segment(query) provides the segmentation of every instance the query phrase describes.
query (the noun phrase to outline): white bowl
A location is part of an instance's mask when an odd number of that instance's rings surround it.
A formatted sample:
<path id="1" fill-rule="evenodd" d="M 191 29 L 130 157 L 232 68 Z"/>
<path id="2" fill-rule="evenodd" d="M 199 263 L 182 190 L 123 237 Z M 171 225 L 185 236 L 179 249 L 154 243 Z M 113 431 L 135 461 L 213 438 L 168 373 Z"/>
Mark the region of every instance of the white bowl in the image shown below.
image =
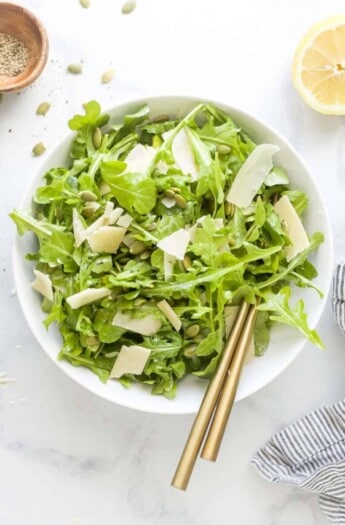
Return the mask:
<path id="1" fill-rule="evenodd" d="M 179 384 L 175 399 L 169 400 L 161 396 L 152 396 L 147 388 L 140 385 L 133 385 L 129 390 L 114 380 L 104 384 L 90 371 L 81 367 L 74 367 L 66 361 L 57 361 L 57 355 L 60 349 L 61 339 L 57 328 L 52 326 L 47 332 L 42 323 L 44 316 L 40 307 L 40 297 L 29 287 L 32 280 L 32 265 L 24 259 L 25 254 L 34 250 L 34 237 L 28 234 L 22 238 L 16 237 L 14 246 L 13 261 L 16 287 L 20 303 L 26 319 L 36 339 L 56 365 L 79 384 L 103 398 L 123 406 L 153 413 L 178 414 L 196 413 L 207 382 L 189 376 Z M 228 113 L 239 126 L 243 127 L 257 143 L 264 142 L 278 145 L 281 149 L 275 157 L 275 163 L 286 169 L 293 188 L 298 188 L 306 192 L 310 201 L 304 222 L 307 232 L 312 233 L 319 230 L 325 234 L 325 241 L 311 258 L 319 273 L 316 283 L 327 295 L 330 286 L 332 267 L 332 236 L 328 218 L 322 198 L 316 184 L 298 153 L 294 149 L 280 134 L 258 119 L 240 110 L 220 102 L 210 101 Z M 283 325 L 275 325 L 272 330 L 269 348 L 264 356 L 251 361 L 244 369 L 237 394 L 236 400 L 242 399 L 257 391 L 276 377 L 293 361 L 307 341 L 298 331 Z M 135 100 L 118 106 L 107 111 L 114 120 L 121 120 L 124 115 L 132 112 L 146 102 L 150 105 L 152 117 L 165 113 L 182 117 L 195 105 L 202 100 L 190 97 L 153 97 Z M 70 134 L 49 153 L 37 174 L 30 183 L 20 206 L 21 210 L 31 208 L 34 191 L 42 182 L 42 177 L 49 168 L 64 165 L 68 162 L 69 147 L 72 135 Z M 310 325 L 315 327 L 322 313 L 326 299 L 320 300 L 313 290 L 295 289 L 292 295 L 292 300 L 303 298 L 308 312 Z"/>

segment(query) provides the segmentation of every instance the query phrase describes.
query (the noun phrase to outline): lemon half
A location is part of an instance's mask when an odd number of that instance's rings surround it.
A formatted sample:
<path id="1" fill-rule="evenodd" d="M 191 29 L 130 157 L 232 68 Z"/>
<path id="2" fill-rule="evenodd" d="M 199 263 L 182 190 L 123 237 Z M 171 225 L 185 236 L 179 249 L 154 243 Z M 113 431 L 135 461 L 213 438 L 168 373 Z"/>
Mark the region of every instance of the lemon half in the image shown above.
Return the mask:
<path id="1" fill-rule="evenodd" d="M 312 26 L 302 39 L 295 53 L 292 70 L 292 79 L 296 88 L 307 104 L 320 113 L 340 115 L 345 114 L 345 15 L 336 15 Z"/>

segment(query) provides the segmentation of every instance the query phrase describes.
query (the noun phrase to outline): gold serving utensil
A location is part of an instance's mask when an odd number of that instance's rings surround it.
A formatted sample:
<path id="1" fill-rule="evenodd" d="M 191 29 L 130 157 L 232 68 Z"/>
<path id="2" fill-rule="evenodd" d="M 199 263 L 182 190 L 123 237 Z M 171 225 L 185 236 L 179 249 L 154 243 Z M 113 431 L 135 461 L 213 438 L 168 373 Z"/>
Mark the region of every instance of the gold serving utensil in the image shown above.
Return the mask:
<path id="1" fill-rule="evenodd" d="M 186 490 L 198 454 L 214 411 L 222 389 L 228 374 L 230 365 L 239 341 L 243 341 L 242 332 L 247 333 L 247 337 L 252 334 L 252 326 L 251 331 L 244 329 L 249 312 L 256 309 L 243 301 L 223 352 L 217 369 L 209 384 L 192 427 L 178 465 L 171 483 L 174 487 L 182 490 Z M 236 368 L 238 375 L 241 369 L 238 365 L 243 362 L 237 358 L 238 363 Z M 214 440 L 214 430 L 212 434 Z"/>

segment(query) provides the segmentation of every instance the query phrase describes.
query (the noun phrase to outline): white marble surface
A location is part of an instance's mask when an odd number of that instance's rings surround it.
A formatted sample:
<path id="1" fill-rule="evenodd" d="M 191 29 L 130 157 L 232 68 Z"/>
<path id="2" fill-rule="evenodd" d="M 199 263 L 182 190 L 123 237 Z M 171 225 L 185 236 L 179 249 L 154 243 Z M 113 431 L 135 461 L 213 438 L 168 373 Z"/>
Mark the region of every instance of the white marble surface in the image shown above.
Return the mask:
<path id="1" fill-rule="evenodd" d="M 51 50 L 48 66 L 36 84 L 19 95 L 6 95 L 0 106 L 0 225 L 0 312 L 2 340 L 0 355 L 0 370 L 18 380 L 0 391 L 0 525 L 93 525 L 112 523 L 131 525 L 220 525 L 231 522 L 241 525 L 321 525 L 325 523 L 315 497 L 285 486 L 271 485 L 262 480 L 248 464 L 252 454 L 270 435 L 309 410 L 345 397 L 344 371 L 345 363 L 344 340 L 337 330 L 329 308 L 325 312 L 319 328 L 328 348 L 322 352 L 308 345 L 296 361 L 275 381 L 260 392 L 236 405 L 218 462 L 214 465 L 199 461 L 187 494 L 171 489 L 169 483 L 192 420 L 191 416 L 163 417 L 130 411 L 106 402 L 83 390 L 60 372 L 37 345 L 24 322 L 16 297 L 10 295 L 13 284 L 10 253 L 14 230 L 6 214 L 18 203 L 26 183 L 35 172 L 40 161 L 31 157 L 31 146 L 42 139 L 50 148 L 66 131 L 66 120 L 88 99 L 97 97 L 105 107 L 139 94 L 188 93 L 218 98 L 256 114 L 281 131 L 298 149 L 308 163 L 324 194 L 334 229 L 337 259 L 344 257 L 345 127 L 343 118 L 321 116 L 309 109 L 296 94 L 290 82 L 290 65 L 293 51 L 304 30 L 314 21 L 343 10 L 343 0 L 244 0 L 240 2 L 188 0 L 138 0 L 137 10 L 127 17 L 120 14 L 121 2 L 117 0 L 92 0 L 90 10 L 82 10 L 77 0 L 21 0 L 40 16 L 49 31 Z M 84 74 L 78 77 L 65 75 L 65 65 L 81 59 L 85 61 Z M 106 86 L 99 83 L 100 74 L 112 65 L 116 70 L 116 79 Z M 34 115 L 37 104 L 44 100 L 52 101 L 52 108 L 45 118 Z"/>

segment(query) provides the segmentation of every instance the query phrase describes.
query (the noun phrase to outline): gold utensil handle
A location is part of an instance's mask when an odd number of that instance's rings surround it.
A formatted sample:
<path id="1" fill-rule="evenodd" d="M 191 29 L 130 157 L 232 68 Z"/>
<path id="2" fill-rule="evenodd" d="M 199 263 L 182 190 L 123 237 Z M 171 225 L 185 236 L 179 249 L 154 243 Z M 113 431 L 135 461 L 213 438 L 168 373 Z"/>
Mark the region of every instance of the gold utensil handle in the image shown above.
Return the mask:
<path id="1" fill-rule="evenodd" d="M 208 426 L 229 368 L 232 357 L 240 336 L 249 311 L 249 305 L 243 302 L 228 340 L 225 347 L 218 367 L 204 395 L 203 399 L 189 435 L 178 465 L 171 483 L 171 485 L 182 490 L 186 490 L 194 465 Z"/>
<path id="2" fill-rule="evenodd" d="M 255 306 L 251 306 L 244 328 L 232 361 L 216 408 L 210 426 L 201 454 L 202 458 L 212 461 L 216 460 L 224 434 L 225 430 L 235 398 L 245 358 L 250 341 L 253 334 L 257 313 Z"/>

